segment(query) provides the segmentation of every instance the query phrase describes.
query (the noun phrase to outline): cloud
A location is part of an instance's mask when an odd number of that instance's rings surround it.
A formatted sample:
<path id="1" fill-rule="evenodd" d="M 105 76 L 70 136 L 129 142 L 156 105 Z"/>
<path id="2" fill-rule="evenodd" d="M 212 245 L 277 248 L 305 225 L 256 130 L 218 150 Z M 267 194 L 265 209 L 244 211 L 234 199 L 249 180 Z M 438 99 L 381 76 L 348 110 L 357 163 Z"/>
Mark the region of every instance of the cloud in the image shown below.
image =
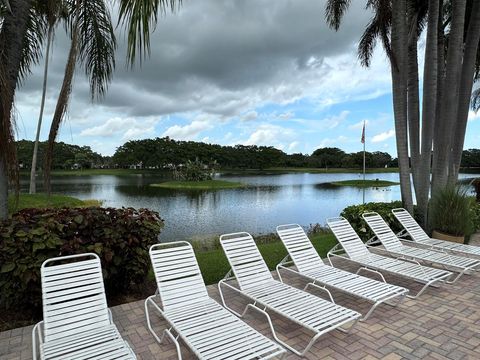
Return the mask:
<path id="1" fill-rule="evenodd" d="M 193 121 L 189 124 L 184 126 L 176 125 L 170 127 L 165 131 L 163 132 L 162 137 L 166 137 L 167 136 L 179 140 L 193 140 L 197 138 L 199 134 L 206 130 L 210 129 L 214 126 L 211 122 L 205 119 L 198 119 Z"/>
<path id="2" fill-rule="evenodd" d="M 298 141 L 294 141 L 290 143 L 287 148 L 289 152 L 293 152 L 299 147 L 297 146 L 301 143 Z"/>
<path id="3" fill-rule="evenodd" d="M 284 120 L 288 120 L 295 116 L 295 113 L 292 111 L 286 111 L 288 112 L 284 112 L 278 115 L 278 118 Z"/>
<path id="4" fill-rule="evenodd" d="M 247 113 L 239 118 L 243 121 L 250 121 L 254 120 L 258 118 L 258 113 L 255 111 L 251 111 Z"/>
<path id="5" fill-rule="evenodd" d="M 346 136 L 345 136 L 341 135 L 335 138 L 326 138 L 322 140 L 317 148 L 330 147 L 334 147 L 343 148 L 344 143 L 349 140 L 348 139 Z"/>
<path id="6" fill-rule="evenodd" d="M 363 129 L 364 123 L 366 127 L 367 126 L 370 124 L 370 120 L 366 119 L 367 120 L 362 120 L 356 123 L 349 126 L 348 129 L 353 130 Z"/>
<path id="7" fill-rule="evenodd" d="M 385 132 L 383 132 L 372 137 L 372 142 L 375 143 L 382 142 L 386 140 L 395 136 L 395 131 L 392 129 Z"/>
<path id="8" fill-rule="evenodd" d="M 326 120 L 329 123 L 328 128 L 331 129 L 335 128 L 340 124 L 345 121 L 348 116 L 350 112 L 350 111 L 343 110 L 339 115 L 333 116 Z"/>
<path id="9" fill-rule="evenodd" d="M 109 119 L 101 125 L 87 128 L 80 132 L 80 136 L 87 137 L 104 137 L 121 136 L 121 140 L 129 140 L 154 135 L 155 129 L 155 125 L 159 120 L 153 118 L 147 119 L 140 119 L 115 117 Z"/>
<path id="10" fill-rule="evenodd" d="M 468 121 L 472 121 L 472 122 L 477 120 L 480 119 L 480 111 L 474 112 L 473 110 L 469 110 L 468 115 Z"/>
<path id="11" fill-rule="evenodd" d="M 246 145 L 253 145 L 274 146 L 280 149 L 284 150 L 288 142 L 292 140 L 295 136 L 295 132 L 291 129 L 276 125 L 265 123 L 257 127 L 250 135 L 246 141 L 239 141 Z"/>

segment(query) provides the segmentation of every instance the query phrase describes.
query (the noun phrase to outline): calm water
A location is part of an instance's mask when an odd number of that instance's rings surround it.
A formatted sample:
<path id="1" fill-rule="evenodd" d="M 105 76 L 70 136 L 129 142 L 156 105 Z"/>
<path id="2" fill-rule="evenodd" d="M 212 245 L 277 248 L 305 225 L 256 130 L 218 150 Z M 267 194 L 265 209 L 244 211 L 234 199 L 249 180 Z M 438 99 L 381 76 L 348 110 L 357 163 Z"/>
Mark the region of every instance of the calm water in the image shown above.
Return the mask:
<path id="1" fill-rule="evenodd" d="M 52 191 L 84 199 L 100 199 L 109 207 L 123 207 L 148 208 L 158 211 L 166 223 L 161 235 L 161 241 L 200 239 L 230 232 L 247 231 L 255 234 L 273 232 L 278 224 L 297 223 L 304 225 L 317 223 L 324 224 L 328 217 L 337 216 L 347 205 L 362 203 L 362 189 L 351 187 L 342 187 L 328 186 L 328 182 L 353 179 L 361 179 L 362 175 L 357 173 L 339 174 L 320 174 L 298 173 L 296 174 L 261 175 L 219 175 L 222 179 L 242 182 L 248 185 L 246 188 L 211 191 L 182 191 L 150 187 L 149 184 L 168 180 L 160 175 L 140 175 L 118 176 L 101 175 L 93 176 L 71 176 L 55 177 L 52 182 Z M 400 186 L 381 188 L 369 188 L 365 190 L 366 202 L 375 201 L 383 201 L 387 202 L 400 199 Z M 367 179 L 379 179 L 393 181 L 398 181 L 398 174 L 393 173 L 366 174 Z M 472 174 L 461 174 L 461 178 L 471 178 L 477 176 Z M 27 188 L 27 184 L 22 182 L 22 187 Z"/>

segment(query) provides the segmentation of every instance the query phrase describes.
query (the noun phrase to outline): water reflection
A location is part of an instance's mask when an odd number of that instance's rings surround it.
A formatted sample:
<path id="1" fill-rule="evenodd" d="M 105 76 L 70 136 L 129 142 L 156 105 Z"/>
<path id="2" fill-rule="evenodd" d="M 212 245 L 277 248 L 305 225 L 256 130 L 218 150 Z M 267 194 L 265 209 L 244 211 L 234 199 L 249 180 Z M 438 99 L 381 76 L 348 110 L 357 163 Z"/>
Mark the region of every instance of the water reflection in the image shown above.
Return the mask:
<path id="1" fill-rule="evenodd" d="M 104 201 L 104 206 L 120 207 L 125 206 L 149 208 L 156 210 L 167 221 L 161 236 L 162 241 L 168 241 L 215 236 L 225 232 L 248 231 L 254 233 L 272 232 L 279 223 L 298 223 L 304 225 L 315 223 L 325 223 L 326 218 L 338 215 L 345 206 L 362 203 L 362 188 L 331 186 L 329 182 L 361 178 L 361 174 L 356 173 L 344 174 L 321 174 L 297 173 L 292 174 L 257 175 L 253 174 L 219 176 L 223 179 L 242 182 L 248 185 L 244 188 L 209 191 L 202 190 L 184 191 L 152 187 L 148 185 L 168 180 L 170 176 L 163 174 L 156 175 L 114 176 L 74 176 L 54 177 L 52 183 L 52 191 L 86 199 L 98 199 Z M 400 199 L 400 186 L 364 189 L 366 201 L 391 201 Z M 367 179 L 379 179 L 398 182 L 398 174 L 366 174 Z M 24 190 L 28 190 L 28 184 L 25 178 L 21 185 Z M 471 174 L 460 174 L 463 179 L 476 177 Z"/>

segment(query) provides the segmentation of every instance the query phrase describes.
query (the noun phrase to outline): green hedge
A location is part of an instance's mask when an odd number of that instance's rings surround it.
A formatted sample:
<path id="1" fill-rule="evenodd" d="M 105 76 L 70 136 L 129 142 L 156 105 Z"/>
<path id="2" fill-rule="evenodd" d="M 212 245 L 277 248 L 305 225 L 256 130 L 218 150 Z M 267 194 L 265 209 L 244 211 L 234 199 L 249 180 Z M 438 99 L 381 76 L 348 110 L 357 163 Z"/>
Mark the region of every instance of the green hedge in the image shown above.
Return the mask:
<path id="1" fill-rule="evenodd" d="M 40 266 L 46 259 L 58 256 L 89 252 L 93 252 L 100 255 L 107 294 L 110 295 L 121 292 L 145 281 L 149 266 L 148 247 L 158 241 L 158 237 L 163 226 L 163 221 L 156 212 L 145 209 L 122 208 L 122 209 L 93 207 L 89 208 L 41 209 L 25 209 L 15 214 L 8 220 L 0 224 L 0 304 L 4 307 L 9 307 L 15 304 L 16 309 L 25 306 L 38 310 L 41 306 Z"/>
<path id="2" fill-rule="evenodd" d="M 372 202 L 364 204 L 348 206 L 344 209 L 340 215 L 348 220 L 352 226 L 362 239 L 365 241 L 374 236 L 373 232 L 369 228 L 365 221 L 362 219 L 362 214 L 369 211 L 373 211 L 378 213 L 389 225 L 394 232 L 397 233 L 403 229 L 392 213 L 391 210 L 395 208 L 402 208 L 402 201 L 394 201 L 389 203 L 377 202 Z"/>

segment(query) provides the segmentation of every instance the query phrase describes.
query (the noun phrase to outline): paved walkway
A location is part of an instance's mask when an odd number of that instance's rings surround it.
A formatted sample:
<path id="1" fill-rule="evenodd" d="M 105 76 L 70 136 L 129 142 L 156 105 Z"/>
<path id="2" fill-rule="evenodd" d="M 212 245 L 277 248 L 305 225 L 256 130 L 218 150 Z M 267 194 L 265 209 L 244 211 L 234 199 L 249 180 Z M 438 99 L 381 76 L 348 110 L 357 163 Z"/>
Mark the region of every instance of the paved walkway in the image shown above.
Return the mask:
<path id="1" fill-rule="evenodd" d="M 334 331 L 322 337 L 307 355 L 307 359 L 461 359 L 480 359 L 480 273 L 472 275 L 466 275 L 453 284 L 429 289 L 417 300 L 407 300 L 398 307 L 380 306 L 366 322 L 360 323 L 348 334 Z M 174 345 L 168 342 L 162 345 L 157 344 L 146 327 L 143 302 L 137 301 L 112 308 L 114 320 L 122 334 L 140 359 L 177 359 Z M 0 333 L 0 359 L 31 359 L 31 326 Z M 274 317 L 273 321 L 283 337 L 294 346 L 303 347 L 310 338 L 310 334 L 283 319 Z M 338 293 L 333 293 L 336 302 L 366 313 L 368 303 Z M 246 322 L 271 338 L 267 324 L 259 314 L 251 313 L 245 318 Z M 404 282 L 398 278 L 386 278 L 390 282 L 409 287 L 415 293 L 420 287 Z M 213 285 L 208 287 L 210 295 L 219 302 L 218 288 Z M 231 293 L 227 298 L 238 307 L 243 300 Z M 160 333 L 165 325 L 160 319 L 155 319 L 155 327 Z M 194 358 L 183 345 L 183 355 L 185 359 Z M 290 277 L 285 280 L 300 286 L 300 280 Z M 297 359 L 298 357 L 290 353 L 287 359 Z M 346 265 L 337 263 L 340 268 Z"/>

